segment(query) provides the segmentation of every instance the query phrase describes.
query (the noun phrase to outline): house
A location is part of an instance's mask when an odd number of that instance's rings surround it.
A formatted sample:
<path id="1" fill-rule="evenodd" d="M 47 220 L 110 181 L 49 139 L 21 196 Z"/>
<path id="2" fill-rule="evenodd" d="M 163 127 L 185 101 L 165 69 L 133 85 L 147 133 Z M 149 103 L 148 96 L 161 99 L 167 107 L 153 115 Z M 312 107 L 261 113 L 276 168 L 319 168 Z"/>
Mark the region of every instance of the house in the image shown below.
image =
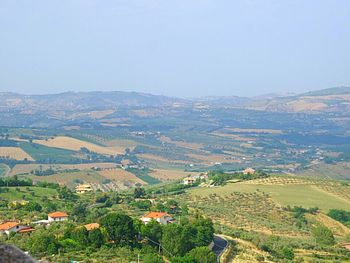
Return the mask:
<path id="1" fill-rule="evenodd" d="M 89 184 L 79 184 L 81 185 L 77 185 L 75 188 L 75 191 L 80 194 L 82 194 L 93 191 L 93 189 L 91 185 Z"/>
<path id="2" fill-rule="evenodd" d="M 56 212 L 55 212 L 48 214 L 48 221 L 51 222 L 55 222 L 64 221 L 68 220 L 68 214 L 64 212 L 60 212 L 58 211 Z"/>
<path id="3" fill-rule="evenodd" d="M 86 231 L 90 231 L 94 229 L 98 229 L 100 226 L 100 224 L 96 223 L 92 223 L 88 224 L 84 225 L 84 227 L 88 230 Z"/>
<path id="4" fill-rule="evenodd" d="M 256 171 L 252 168 L 246 168 L 243 172 L 243 174 L 254 174 Z"/>
<path id="5" fill-rule="evenodd" d="M 192 177 L 187 177 L 183 179 L 183 184 L 186 185 L 193 185 L 196 181 L 196 179 Z"/>
<path id="6" fill-rule="evenodd" d="M 16 233 L 24 229 L 29 227 L 22 225 L 21 226 L 18 222 L 8 221 L 10 222 L 5 222 L 1 224 L 0 225 L 0 235 L 5 234 L 9 235 L 12 232 L 16 232 Z"/>
<path id="7" fill-rule="evenodd" d="M 154 220 L 161 224 L 163 224 L 165 225 L 172 222 L 173 220 L 173 218 L 171 216 L 164 212 L 149 212 L 141 218 L 141 221 L 146 224 L 150 222 L 152 220 Z"/>

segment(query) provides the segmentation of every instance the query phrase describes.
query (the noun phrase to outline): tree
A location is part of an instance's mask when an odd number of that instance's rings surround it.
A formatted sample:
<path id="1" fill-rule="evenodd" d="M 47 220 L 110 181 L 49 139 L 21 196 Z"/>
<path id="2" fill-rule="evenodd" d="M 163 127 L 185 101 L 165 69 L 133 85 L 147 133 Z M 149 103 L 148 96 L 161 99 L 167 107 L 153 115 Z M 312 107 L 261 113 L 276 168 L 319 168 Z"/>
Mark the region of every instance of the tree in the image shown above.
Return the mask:
<path id="1" fill-rule="evenodd" d="M 38 203 L 33 201 L 30 201 L 25 207 L 26 210 L 30 212 L 36 211 L 40 212 L 42 210 L 42 206 Z"/>
<path id="2" fill-rule="evenodd" d="M 203 247 L 197 247 L 191 250 L 187 255 L 188 255 L 192 258 L 193 258 L 196 263 L 215 263 L 217 262 L 217 258 L 215 254 L 209 248 L 205 246 L 201 246 Z"/>
<path id="3" fill-rule="evenodd" d="M 283 259 L 284 258 L 289 260 L 293 260 L 294 258 L 294 252 L 292 248 L 287 247 L 283 247 L 282 252 Z"/>
<path id="4" fill-rule="evenodd" d="M 75 218 L 76 221 L 81 222 L 86 218 L 87 210 L 87 206 L 86 204 L 82 202 L 77 202 L 73 207 L 72 211 L 71 216 Z"/>
<path id="5" fill-rule="evenodd" d="M 134 198 L 140 198 L 144 197 L 146 193 L 145 192 L 144 188 L 140 187 L 136 187 L 134 191 Z"/>
<path id="6" fill-rule="evenodd" d="M 214 229 L 212 221 L 210 219 L 206 219 L 200 216 L 199 216 L 190 224 L 196 229 L 196 233 L 195 246 L 205 246 L 209 245 L 212 241 L 214 236 Z"/>
<path id="7" fill-rule="evenodd" d="M 101 247 L 104 243 L 104 237 L 100 229 L 98 228 L 94 228 L 96 229 L 93 229 L 89 232 L 88 236 L 90 244 L 94 247 L 97 248 Z"/>
<path id="8" fill-rule="evenodd" d="M 315 239 L 317 244 L 323 246 L 331 246 L 335 244 L 335 240 L 333 234 L 330 229 L 322 225 L 318 225 L 312 229 L 312 233 Z"/>
<path id="9" fill-rule="evenodd" d="M 57 253 L 58 249 L 58 245 L 57 240 L 56 240 L 54 235 L 50 233 L 44 232 L 47 230 L 42 230 L 44 231 L 35 231 L 35 232 L 31 238 L 30 243 L 31 241 L 31 252 L 35 255 L 47 254 L 48 255 Z"/>
<path id="10" fill-rule="evenodd" d="M 166 251 L 170 252 L 173 256 L 182 256 L 186 254 L 189 251 L 188 246 L 188 236 L 184 235 L 184 226 L 179 225 L 175 224 L 169 224 L 164 227 L 163 231 L 163 235 L 161 241 L 161 243 L 166 250 Z"/>
<path id="11" fill-rule="evenodd" d="M 79 243 L 81 247 L 87 246 L 89 243 L 88 233 L 87 229 L 83 226 L 74 229 L 71 234 L 72 239 Z"/>
<path id="12" fill-rule="evenodd" d="M 160 225 L 157 221 L 153 220 L 150 221 L 150 222 L 145 225 L 142 225 L 141 229 L 142 233 L 142 236 L 146 237 L 154 241 L 159 243 L 162 237 L 162 231 L 163 233 L 162 225 Z"/>
<path id="13" fill-rule="evenodd" d="M 164 262 L 161 256 L 160 256 L 156 254 L 152 253 L 153 254 L 146 254 L 144 257 L 143 262 L 146 263 L 162 263 Z"/>
<path id="14" fill-rule="evenodd" d="M 130 244 L 134 242 L 136 237 L 136 234 L 132 218 L 125 214 L 121 213 L 110 213 L 101 219 L 101 226 L 102 226 L 107 230 L 108 236 L 109 238 L 117 244 Z"/>

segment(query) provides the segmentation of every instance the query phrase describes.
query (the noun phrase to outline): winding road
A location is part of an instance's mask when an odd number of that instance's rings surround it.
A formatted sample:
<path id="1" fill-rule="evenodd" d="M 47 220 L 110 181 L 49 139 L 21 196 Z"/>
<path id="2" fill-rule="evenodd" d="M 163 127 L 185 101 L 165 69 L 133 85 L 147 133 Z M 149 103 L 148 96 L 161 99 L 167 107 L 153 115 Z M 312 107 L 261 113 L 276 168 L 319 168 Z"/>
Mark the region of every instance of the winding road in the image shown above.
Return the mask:
<path id="1" fill-rule="evenodd" d="M 217 262 L 220 262 L 220 257 L 224 251 L 227 247 L 228 245 L 228 241 L 221 237 L 217 235 L 214 235 L 214 241 L 213 239 L 214 245 L 212 249 L 212 250 L 217 256 Z"/>

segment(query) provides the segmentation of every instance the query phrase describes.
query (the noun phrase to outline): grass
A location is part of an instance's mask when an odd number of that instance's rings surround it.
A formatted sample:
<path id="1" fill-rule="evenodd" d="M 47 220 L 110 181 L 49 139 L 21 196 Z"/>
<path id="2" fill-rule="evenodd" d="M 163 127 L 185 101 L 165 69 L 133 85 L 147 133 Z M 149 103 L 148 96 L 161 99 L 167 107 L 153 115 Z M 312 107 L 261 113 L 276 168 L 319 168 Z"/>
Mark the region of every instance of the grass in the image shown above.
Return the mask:
<path id="1" fill-rule="evenodd" d="M 282 206 L 293 206 L 314 207 L 318 207 L 322 210 L 327 211 L 330 209 L 341 209 L 348 210 L 349 208 L 350 202 L 347 201 L 331 193 L 330 193 L 311 185 L 258 185 L 241 183 L 227 184 L 226 186 L 215 188 L 196 189 L 191 192 L 194 195 L 208 195 L 216 193 L 217 195 L 222 196 L 228 195 L 234 192 L 253 193 L 258 189 L 262 192 L 269 194 L 273 200 Z"/>
<path id="2" fill-rule="evenodd" d="M 48 176 L 37 176 L 33 175 L 25 176 L 35 181 L 44 181 L 52 183 L 57 183 L 66 185 L 69 187 L 73 187 L 77 184 L 76 181 L 82 181 L 97 184 L 103 183 L 102 182 L 104 178 L 100 175 L 97 172 L 88 170 L 84 171 L 72 172 L 60 172 L 56 174 Z"/>
<path id="3" fill-rule="evenodd" d="M 20 142 L 20 147 L 26 152 L 33 157 L 36 161 L 40 162 L 41 161 L 45 162 L 49 160 L 53 161 L 57 163 L 63 163 L 70 162 L 70 161 L 75 158 L 72 156 L 76 153 L 73 151 L 56 148 L 43 146 L 38 144 L 31 144 L 28 142 Z"/>
<path id="4" fill-rule="evenodd" d="M 57 191 L 55 189 L 39 187 L 8 187 L 9 191 L 7 192 L 2 192 L 1 194 L 1 198 L 6 199 L 10 201 L 23 200 L 23 195 L 25 195 L 25 200 L 29 201 L 33 201 L 40 202 L 40 198 L 44 196 L 48 197 L 57 195 Z M 30 193 L 34 193 L 34 197 L 32 194 Z"/>
<path id="5" fill-rule="evenodd" d="M 4 164 L 0 164 L 0 177 L 5 175 L 6 173 L 9 169 L 9 167 L 8 166 Z"/>
<path id="6" fill-rule="evenodd" d="M 131 168 L 127 170 L 137 176 L 137 177 L 150 185 L 152 185 L 156 184 L 161 183 L 161 181 L 153 177 L 148 174 L 150 171 L 147 169 L 135 169 Z"/>

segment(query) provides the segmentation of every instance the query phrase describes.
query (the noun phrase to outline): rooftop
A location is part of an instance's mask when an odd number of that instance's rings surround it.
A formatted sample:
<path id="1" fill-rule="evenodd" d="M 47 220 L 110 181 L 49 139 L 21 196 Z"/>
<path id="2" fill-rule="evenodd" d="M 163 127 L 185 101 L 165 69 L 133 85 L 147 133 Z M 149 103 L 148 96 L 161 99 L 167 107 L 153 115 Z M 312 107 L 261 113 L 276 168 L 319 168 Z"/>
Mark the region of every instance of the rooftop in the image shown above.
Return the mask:
<path id="1" fill-rule="evenodd" d="M 54 218 L 64 217 L 68 217 L 68 214 L 64 212 L 57 211 L 49 214 L 48 215 L 49 217 Z"/>
<path id="2" fill-rule="evenodd" d="M 164 212 L 151 212 L 149 213 L 145 215 L 144 214 L 144 218 L 160 218 L 164 216 L 168 216 L 168 214 Z"/>
<path id="3" fill-rule="evenodd" d="M 20 224 L 16 222 L 5 222 L 1 224 L 0 225 L 0 230 L 8 230 Z"/>

